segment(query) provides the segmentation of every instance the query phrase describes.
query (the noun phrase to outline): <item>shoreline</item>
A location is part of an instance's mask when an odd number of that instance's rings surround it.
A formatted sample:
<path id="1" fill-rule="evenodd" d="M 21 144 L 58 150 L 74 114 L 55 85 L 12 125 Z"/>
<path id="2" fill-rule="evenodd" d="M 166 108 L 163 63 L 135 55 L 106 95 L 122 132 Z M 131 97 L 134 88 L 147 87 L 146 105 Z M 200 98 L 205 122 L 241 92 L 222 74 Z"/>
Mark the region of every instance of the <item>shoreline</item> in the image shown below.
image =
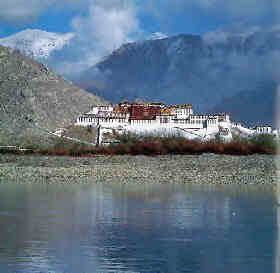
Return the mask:
<path id="1" fill-rule="evenodd" d="M 138 156 L 114 156 L 78 157 L 46 156 L 30 155 L 4 155 L 0 157 L 0 183 L 23 183 L 66 184 L 114 183 L 129 184 L 182 184 L 215 185 L 276 185 L 277 179 L 277 174 L 275 156 L 269 155 L 260 155 L 240 156 L 209 154 L 198 155 L 165 155 L 153 157 L 140 155 Z"/>

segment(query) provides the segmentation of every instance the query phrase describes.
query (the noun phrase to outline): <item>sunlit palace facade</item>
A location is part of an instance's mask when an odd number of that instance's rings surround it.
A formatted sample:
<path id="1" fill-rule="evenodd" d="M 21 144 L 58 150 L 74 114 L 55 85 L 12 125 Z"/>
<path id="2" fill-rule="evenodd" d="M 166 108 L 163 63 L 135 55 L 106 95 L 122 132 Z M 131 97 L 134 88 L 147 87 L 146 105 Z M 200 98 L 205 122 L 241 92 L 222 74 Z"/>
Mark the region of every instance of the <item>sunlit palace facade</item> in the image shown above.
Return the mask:
<path id="1" fill-rule="evenodd" d="M 215 115 L 195 114 L 193 113 L 193 109 L 191 104 L 166 105 L 162 103 L 129 103 L 125 102 L 115 106 L 109 105 L 101 105 L 93 106 L 90 111 L 78 117 L 76 121 L 76 125 L 85 126 L 92 126 L 119 127 L 119 126 L 123 127 L 147 130 L 150 128 L 158 128 L 179 127 L 185 129 L 192 129 L 196 130 L 206 128 L 218 128 L 219 125 L 225 127 L 230 122 L 229 115 L 224 113 Z"/>
<path id="2" fill-rule="evenodd" d="M 111 133 L 114 131 L 118 133 L 131 132 L 139 134 L 154 134 L 163 136 L 165 135 L 180 136 L 188 138 L 210 139 L 214 137 L 218 134 L 228 139 L 232 138 L 230 130 L 231 121 L 228 114 L 224 113 L 212 115 L 198 114 L 193 114 L 193 109 L 191 104 L 166 105 L 162 103 L 132 103 L 124 102 L 117 105 L 97 105 L 92 107 L 90 111 L 79 116 L 76 121 L 75 125 L 87 127 L 98 127 L 98 143 L 102 143 L 104 133 Z"/>

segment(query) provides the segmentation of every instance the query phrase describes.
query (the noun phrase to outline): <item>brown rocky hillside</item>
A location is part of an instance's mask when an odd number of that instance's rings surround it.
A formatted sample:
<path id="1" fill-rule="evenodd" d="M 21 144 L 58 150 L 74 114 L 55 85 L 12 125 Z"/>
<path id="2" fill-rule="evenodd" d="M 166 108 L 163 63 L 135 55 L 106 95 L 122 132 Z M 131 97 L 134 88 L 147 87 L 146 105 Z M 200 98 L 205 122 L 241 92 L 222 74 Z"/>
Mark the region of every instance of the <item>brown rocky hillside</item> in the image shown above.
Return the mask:
<path id="1" fill-rule="evenodd" d="M 60 127 L 68 126 L 76 119 L 77 115 L 88 110 L 91 105 L 98 103 L 104 102 L 104 100 L 77 87 L 49 69 L 33 60 L 27 57 L 22 56 L 19 51 L 0 46 L 0 145 L 3 139 L 8 140 L 12 144 L 14 139 L 27 134 L 32 135 L 41 134 L 43 131 L 36 129 L 40 127 L 50 131 Z"/>

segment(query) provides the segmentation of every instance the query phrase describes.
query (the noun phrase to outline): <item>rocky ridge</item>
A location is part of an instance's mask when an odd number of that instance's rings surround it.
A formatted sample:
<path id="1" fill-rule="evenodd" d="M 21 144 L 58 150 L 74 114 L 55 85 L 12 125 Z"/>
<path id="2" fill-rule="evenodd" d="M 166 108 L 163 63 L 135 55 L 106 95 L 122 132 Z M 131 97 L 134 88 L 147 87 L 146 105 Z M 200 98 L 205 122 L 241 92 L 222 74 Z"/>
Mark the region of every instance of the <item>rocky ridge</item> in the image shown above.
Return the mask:
<path id="1" fill-rule="evenodd" d="M 100 103 L 104 102 L 104 100 L 77 87 L 49 69 L 42 65 L 27 57 L 22 56 L 19 51 L 5 47 L 0 46 L 0 140 L 12 144 L 14 139 L 25 134 L 37 134 L 43 132 L 39 128 L 49 131 L 70 125 L 80 113 L 87 111 L 92 104 Z"/>

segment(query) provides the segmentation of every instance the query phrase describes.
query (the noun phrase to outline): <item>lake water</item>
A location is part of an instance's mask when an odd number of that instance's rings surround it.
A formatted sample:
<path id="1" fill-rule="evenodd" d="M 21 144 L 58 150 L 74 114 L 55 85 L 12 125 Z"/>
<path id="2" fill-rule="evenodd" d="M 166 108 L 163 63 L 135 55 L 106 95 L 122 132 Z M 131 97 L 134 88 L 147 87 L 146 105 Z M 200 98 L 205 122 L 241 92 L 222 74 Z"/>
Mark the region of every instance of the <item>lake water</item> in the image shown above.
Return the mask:
<path id="1" fill-rule="evenodd" d="M 0 189 L 0 273 L 31 272 L 83 273 L 102 272 L 158 272 L 243 273 L 247 272 L 261 273 L 280 272 L 279 258 L 280 252 L 280 245 L 278 225 L 280 215 L 275 194 L 268 191 L 259 191 L 245 188 L 241 190 L 231 188 L 227 190 L 213 187 L 199 187 L 179 185 L 54 185 L 23 185 L 1 184 Z"/>

